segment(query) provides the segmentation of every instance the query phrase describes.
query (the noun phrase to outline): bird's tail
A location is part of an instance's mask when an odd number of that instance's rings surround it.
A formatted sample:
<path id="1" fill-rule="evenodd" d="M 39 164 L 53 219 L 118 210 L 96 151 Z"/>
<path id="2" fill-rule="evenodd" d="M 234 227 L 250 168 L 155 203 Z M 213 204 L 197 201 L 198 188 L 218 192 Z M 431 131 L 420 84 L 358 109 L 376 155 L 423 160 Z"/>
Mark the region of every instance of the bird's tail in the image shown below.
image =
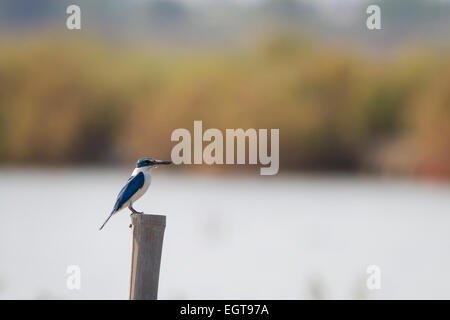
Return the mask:
<path id="1" fill-rule="evenodd" d="M 113 210 L 102 225 L 99 229 L 99 231 L 102 230 L 105 225 L 109 220 L 115 212 L 114 210 Z"/>

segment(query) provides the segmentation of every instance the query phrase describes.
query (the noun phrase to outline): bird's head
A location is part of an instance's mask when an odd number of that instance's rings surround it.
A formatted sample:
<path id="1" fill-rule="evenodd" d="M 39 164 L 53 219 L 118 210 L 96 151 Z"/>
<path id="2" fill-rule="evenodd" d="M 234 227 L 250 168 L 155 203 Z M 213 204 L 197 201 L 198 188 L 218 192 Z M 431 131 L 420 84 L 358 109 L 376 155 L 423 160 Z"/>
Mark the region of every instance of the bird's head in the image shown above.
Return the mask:
<path id="1" fill-rule="evenodd" d="M 142 158 L 138 160 L 136 164 L 136 168 L 144 168 L 148 167 L 149 168 L 154 167 L 157 165 L 167 165 L 172 163 L 171 161 L 163 160 L 157 160 L 150 158 Z"/>

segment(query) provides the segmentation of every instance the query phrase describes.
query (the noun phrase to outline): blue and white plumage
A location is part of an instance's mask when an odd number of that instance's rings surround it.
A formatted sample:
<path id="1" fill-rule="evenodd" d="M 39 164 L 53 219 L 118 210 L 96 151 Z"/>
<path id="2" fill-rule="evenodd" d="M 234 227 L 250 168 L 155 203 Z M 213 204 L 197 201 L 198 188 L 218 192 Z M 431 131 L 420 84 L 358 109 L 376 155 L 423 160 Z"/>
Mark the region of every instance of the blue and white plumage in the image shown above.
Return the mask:
<path id="1" fill-rule="evenodd" d="M 103 224 L 99 230 L 101 230 L 111 217 L 118 212 L 123 209 L 127 207 L 134 213 L 142 213 L 135 210 L 132 205 L 136 201 L 146 192 L 149 187 L 151 183 L 151 176 L 150 169 L 156 167 L 156 165 L 165 164 L 171 164 L 171 161 L 157 160 L 149 158 L 142 158 L 137 162 L 136 167 L 132 173 L 126 184 L 122 189 L 118 195 L 117 199 L 112 211 Z"/>

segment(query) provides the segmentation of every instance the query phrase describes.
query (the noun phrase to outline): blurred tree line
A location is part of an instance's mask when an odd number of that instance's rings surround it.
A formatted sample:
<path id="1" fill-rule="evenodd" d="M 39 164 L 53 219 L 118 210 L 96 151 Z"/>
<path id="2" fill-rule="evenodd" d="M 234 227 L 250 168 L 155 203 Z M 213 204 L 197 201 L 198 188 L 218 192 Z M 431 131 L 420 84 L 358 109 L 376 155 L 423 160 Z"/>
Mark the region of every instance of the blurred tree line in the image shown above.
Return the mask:
<path id="1" fill-rule="evenodd" d="M 64 165 L 117 163 L 147 156 L 167 158 L 174 143 L 170 141 L 171 132 L 177 128 L 187 128 L 192 132 L 193 120 L 203 120 L 203 128 L 280 128 L 280 170 L 378 172 L 450 178 L 450 59 L 448 53 L 406 49 L 388 57 L 371 56 L 367 52 L 334 48 L 286 34 L 273 36 L 253 46 L 219 51 L 194 50 L 174 51 L 157 48 L 127 47 L 97 42 L 91 39 L 65 41 L 57 37 L 26 41 L 3 41 L 0 48 L 0 160 L 2 164 Z"/>

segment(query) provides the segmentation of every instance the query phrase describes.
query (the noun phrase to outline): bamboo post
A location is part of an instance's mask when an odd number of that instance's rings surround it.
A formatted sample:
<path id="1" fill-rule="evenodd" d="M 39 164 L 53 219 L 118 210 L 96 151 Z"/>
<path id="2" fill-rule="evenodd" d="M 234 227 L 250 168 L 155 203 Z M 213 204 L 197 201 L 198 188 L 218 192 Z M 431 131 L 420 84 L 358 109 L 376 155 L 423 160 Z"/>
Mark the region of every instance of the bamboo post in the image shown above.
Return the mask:
<path id="1" fill-rule="evenodd" d="M 163 240 L 166 223 L 166 216 L 161 215 L 131 214 L 132 240 L 132 249 L 131 268 L 130 287 L 129 300 L 156 300 L 157 298 L 159 277 Z"/>

